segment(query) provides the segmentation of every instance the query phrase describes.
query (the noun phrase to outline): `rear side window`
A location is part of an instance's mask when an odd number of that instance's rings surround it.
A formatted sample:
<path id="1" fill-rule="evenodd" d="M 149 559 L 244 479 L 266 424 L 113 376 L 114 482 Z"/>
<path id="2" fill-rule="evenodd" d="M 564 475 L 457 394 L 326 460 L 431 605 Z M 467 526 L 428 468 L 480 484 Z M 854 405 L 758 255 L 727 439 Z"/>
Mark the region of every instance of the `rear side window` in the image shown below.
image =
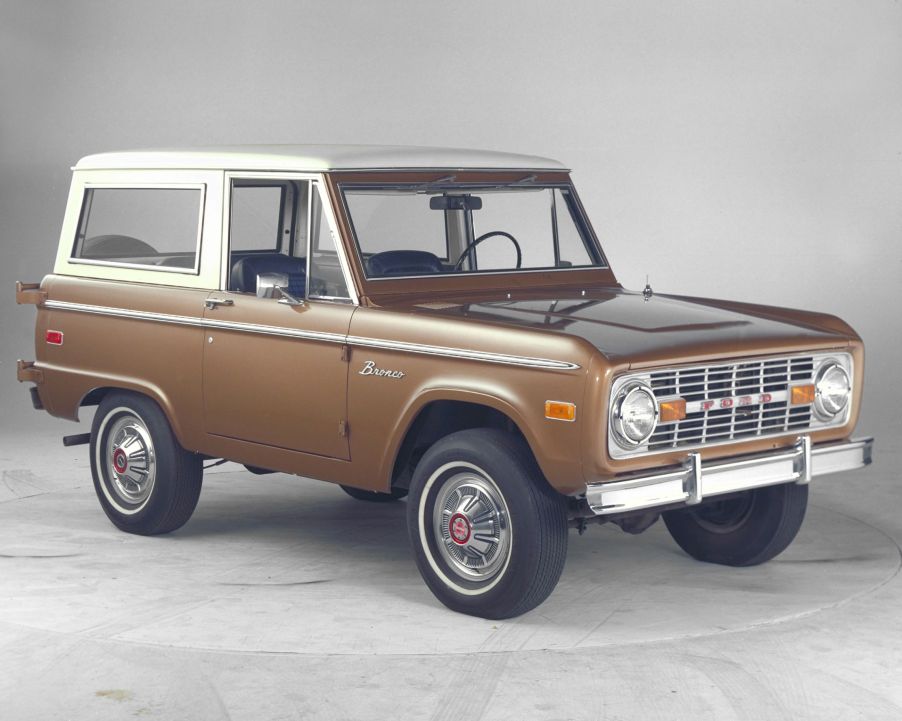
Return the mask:
<path id="1" fill-rule="evenodd" d="M 197 273 L 199 266 L 199 250 L 203 196 L 203 186 L 194 187 L 112 188 L 86 188 L 72 258 L 72 262 L 134 266 L 172 272 Z"/>

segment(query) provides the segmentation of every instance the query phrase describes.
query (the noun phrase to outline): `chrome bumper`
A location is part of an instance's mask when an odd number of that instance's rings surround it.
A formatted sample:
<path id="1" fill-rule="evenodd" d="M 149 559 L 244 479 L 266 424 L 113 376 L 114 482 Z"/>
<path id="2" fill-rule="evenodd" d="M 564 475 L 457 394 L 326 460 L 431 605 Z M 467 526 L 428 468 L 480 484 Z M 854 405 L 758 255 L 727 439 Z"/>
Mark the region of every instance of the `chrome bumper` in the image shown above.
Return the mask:
<path id="1" fill-rule="evenodd" d="M 595 515 L 605 515 L 680 504 L 693 505 L 712 496 L 790 482 L 806 484 L 815 476 L 860 468 L 871 463 L 873 439 L 869 438 L 813 446 L 809 436 L 802 436 L 792 448 L 774 452 L 742 456 L 703 464 L 699 453 L 689 453 L 686 461 L 681 467 L 652 475 L 633 476 L 620 480 L 587 485 L 585 497 L 590 509 Z"/>

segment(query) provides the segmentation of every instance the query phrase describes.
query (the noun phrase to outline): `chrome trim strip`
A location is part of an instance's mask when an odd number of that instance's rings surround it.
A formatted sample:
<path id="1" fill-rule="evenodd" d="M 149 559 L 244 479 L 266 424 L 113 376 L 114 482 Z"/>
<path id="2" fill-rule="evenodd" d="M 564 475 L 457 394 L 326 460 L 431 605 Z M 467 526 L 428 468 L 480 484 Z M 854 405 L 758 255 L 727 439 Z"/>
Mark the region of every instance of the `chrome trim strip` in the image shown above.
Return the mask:
<path id="1" fill-rule="evenodd" d="M 296 338 L 335 343 L 346 343 L 346 336 L 342 334 L 336 334 L 288 328 L 276 326 L 271 326 L 232 321 L 215 320 L 204 318 L 201 324 L 204 328 L 213 328 L 273 336 Z"/>
<path id="2" fill-rule="evenodd" d="M 350 345 L 390 350 L 396 350 L 413 353 L 460 358 L 495 363 L 553 370 L 575 370 L 581 367 L 577 364 L 568 362 L 537 358 L 514 356 L 502 354 L 420 344 L 407 343 L 398 341 L 390 341 L 364 337 L 348 336 L 347 341 Z"/>
<path id="3" fill-rule="evenodd" d="M 98 315 L 159 322 L 164 323 L 202 327 L 203 319 L 199 317 L 184 316 L 126 309 L 53 300 L 47 300 L 43 304 L 47 309 L 62 310 Z"/>
<path id="4" fill-rule="evenodd" d="M 691 453 L 682 467 L 675 469 L 665 469 L 651 475 L 638 475 L 619 480 L 586 485 L 585 498 L 591 512 L 599 516 L 680 504 L 693 505 L 713 496 L 791 482 L 806 484 L 812 477 L 861 468 L 870 464 L 872 459 L 873 438 L 856 439 L 813 446 L 808 435 L 801 437 L 792 448 L 706 463 L 701 462 L 699 454 Z"/>
<path id="5" fill-rule="evenodd" d="M 449 357 L 548 370 L 577 370 L 581 366 L 570 362 L 445 347 L 313 331 L 232 321 L 158 313 L 53 300 L 47 300 L 43 305 L 49 309 L 64 310 L 99 315 L 199 327 L 228 330 L 346 344 L 354 346 Z"/>

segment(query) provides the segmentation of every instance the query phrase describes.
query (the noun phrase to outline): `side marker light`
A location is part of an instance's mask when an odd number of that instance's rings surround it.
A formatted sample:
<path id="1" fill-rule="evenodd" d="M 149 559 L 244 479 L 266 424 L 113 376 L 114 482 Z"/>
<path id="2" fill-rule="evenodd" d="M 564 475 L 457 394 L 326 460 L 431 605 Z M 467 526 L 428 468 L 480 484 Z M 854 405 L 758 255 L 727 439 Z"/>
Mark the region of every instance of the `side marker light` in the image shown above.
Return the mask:
<path id="1" fill-rule="evenodd" d="M 570 402 L 556 401 L 545 401 L 545 417 L 548 419 L 566 421 L 571 422 L 575 421 L 576 415 L 576 405 Z"/>

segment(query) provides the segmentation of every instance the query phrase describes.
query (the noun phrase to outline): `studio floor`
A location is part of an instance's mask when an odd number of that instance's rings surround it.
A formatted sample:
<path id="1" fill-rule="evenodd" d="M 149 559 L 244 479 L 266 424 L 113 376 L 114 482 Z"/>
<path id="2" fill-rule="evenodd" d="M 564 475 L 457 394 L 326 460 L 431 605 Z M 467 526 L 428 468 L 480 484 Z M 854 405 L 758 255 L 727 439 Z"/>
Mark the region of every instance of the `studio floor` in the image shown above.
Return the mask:
<path id="1" fill-rule="evenodd" d="M 231 464 L 208 470 L 197 512 L 184 528 L 168 537 L 144 538 L 120 533 L 106 520 L 94 496 L 85 447 L 63 449 L 58 426 L 5 434 L 0 443 L 0 716 L 4 720 L 146 718 L 177 719 L 667 719 L 901 719 L 902 715 L 902 526 L 896 470 L 902 458 L 893 438 L 877 447 L 875 464 L 867 470 L 814 480 L 806 522 L 792 547 L 770 564 L 747 570 L 703 565 L 686 557 L 670 539 L 662 523 L 636 538 L 607 525 L 571 535 L 567 566 L 556 592 L 538 609 L 513 621 L 491 622 L 451 613 L 438 603 L 421 581 L 412 560 L 404 524 L 405 503 L 371 505 L 353 500 L 336 487 L 283 475 L 255 476 Z"/>

